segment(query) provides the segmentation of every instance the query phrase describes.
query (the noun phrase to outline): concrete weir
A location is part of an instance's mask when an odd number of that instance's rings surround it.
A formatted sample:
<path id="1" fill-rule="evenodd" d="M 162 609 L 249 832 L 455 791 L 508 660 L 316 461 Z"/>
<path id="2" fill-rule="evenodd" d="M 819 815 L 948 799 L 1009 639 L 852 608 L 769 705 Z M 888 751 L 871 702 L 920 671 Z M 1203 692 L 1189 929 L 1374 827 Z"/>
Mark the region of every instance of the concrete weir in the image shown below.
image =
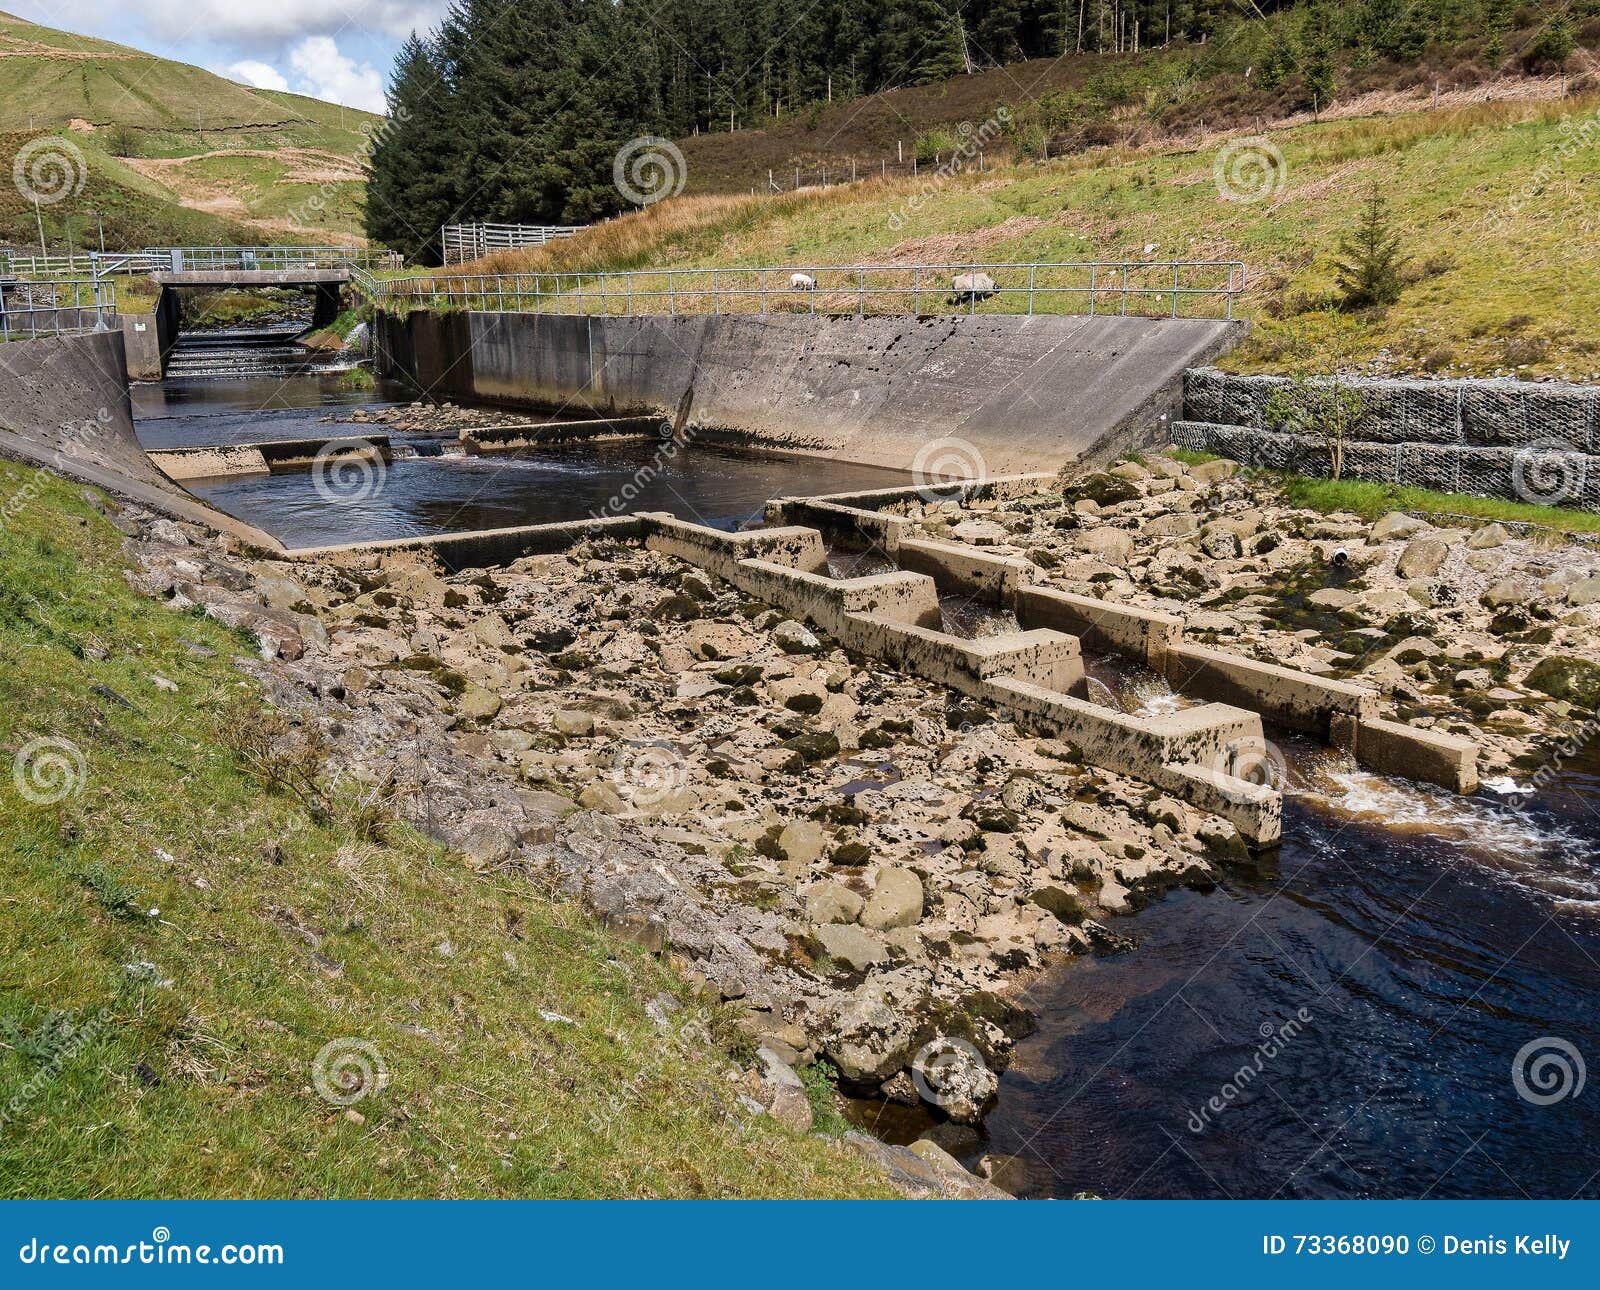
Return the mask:
<path id="1" fill-rule="evenodd" d="M 1350 752 L 1362 766 L 1379 773 L 1430 782 L 1466 794 L 1478 789 L 1477 744 L 1462 737 L 1414 728 L 1377 717 L 1378 693 L 1364 686 L 1322 677 L 1183 640 L 1184 622 L 1178 617 L 1032 585 L 1035 567 L 1028 562 L 1000 557 L 966 545 L 916 538 L 909 519 L 878 508 L 923 497 L 916 489 L 892 489 L 863 494 L 781 499 L 767 507 L 768 523 L 789 524 L 802 519 L 830 532 L 869 540 L 898 565 L 935 576 L 941 583 L 1013 612 L 1024 629 L 1062 630 L 1097 652 L 1117 654 L 1155 670 L 1178 692 L 1212 701 L 1208 706 L 1231 711 L 1248 710 L 1258 722 L 1250 737 L 1260 738 L 1260 720 L 1314 737 Z M 952 486 L 944 492 L 972 499 L 1018 496 L 1034 491 L 1054 477 L 1032 474 Z M 1227 759 L 1239 760 L 1242 749 L 1224 750 Z"/>
<path id="2" fill-rule="evenodd" d="M 829 317 L 813 315 L 605 316 L 417 311 L 404 317 L 382 314 L 376 327 L 380 369 L 409 379 L 434 396 L 608 415 L 642 415 L 668 419 L 708 441 L 722 435 L 863 464 L 911 469 L 938 439 L 955 439 L 977 474 L 1046 468 L 1109 456 L 1153 441 L 1181 411 L 1183 372 L 1237 344 L 1246 324 L 1221 320 L 1108 316 Z"/>

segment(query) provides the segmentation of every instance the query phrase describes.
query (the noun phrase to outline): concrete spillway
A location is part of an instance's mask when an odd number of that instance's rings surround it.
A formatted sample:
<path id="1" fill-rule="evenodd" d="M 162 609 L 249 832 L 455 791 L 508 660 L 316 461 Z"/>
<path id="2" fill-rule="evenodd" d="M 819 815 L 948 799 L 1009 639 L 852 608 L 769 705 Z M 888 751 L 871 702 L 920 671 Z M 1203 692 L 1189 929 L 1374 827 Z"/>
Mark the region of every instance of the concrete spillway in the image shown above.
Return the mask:
<path id="1" fill-rule="evenodd" d="M 379 329 L 380 363 L 442 397 L 489 400 L 604 415 L 659 414 L 700 429 L 761 437 L 787 448 L 867 464 L 913 470 L 934 441 L 950 437 L 975 450 L 972 475 L 1044 469 L 1104 458 L 1165 436 L 1166 424 L 1181 413 L 1183 371 L 1232 348 L 1246 324 L 1219 320 L 1124 317 L 1008 316 L 861 319 L 800 316 L 593 317 L 490 313 L 417 314 L 384 318 Z"/>

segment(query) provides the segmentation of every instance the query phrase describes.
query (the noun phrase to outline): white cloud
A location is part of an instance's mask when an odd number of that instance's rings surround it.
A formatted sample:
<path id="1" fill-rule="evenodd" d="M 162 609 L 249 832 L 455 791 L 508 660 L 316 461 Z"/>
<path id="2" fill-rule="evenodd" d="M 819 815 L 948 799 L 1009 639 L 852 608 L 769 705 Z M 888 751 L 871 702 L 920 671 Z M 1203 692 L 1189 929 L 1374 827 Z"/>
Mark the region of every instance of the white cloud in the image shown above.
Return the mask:
<path id="1" fill-rule="evenodd" d="M 336 35 L 345 31 L 376 31 L 401 38 L 414 29 L 420 31 L 435 26 L 447 7 L 443 0 L 274 0 L 270 3 L 241 3 L 237 0 L 144 0 L 138 7 L 146 24 L 163 37 L 179 41 L 201 37 L 218 42 L 265 40 L 281 44 L 308 35 Z"/>
<path id="2" fill-rule="evenodd" d="M 251 60 L 244 60 L 230 66 L 227 70 L 227 75 L 236 80 L 253 87 L 278 91 L 288 91 L 290 87 L 285 77 L 275 68 L 262 62 Z"/>
<path id="3" fill-rule="evenodd" d="M 385 105 L 383 76 L 369 64 L 356 62 L 340 52 L 334 38 L 319 35 L 304 38 L 288 52 L 289 66 L 298 78 L 297 91 L 317 98 L 375 112 L 384 112 Z"/>

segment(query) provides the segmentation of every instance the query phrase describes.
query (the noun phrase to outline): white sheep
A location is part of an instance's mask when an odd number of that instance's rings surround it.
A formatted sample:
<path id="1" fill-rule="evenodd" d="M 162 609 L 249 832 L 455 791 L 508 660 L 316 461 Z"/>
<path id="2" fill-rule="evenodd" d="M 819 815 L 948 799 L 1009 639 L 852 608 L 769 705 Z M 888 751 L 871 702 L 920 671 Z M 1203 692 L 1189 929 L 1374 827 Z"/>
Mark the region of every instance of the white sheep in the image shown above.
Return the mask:
<path id="1" fill-rule="evenodd" d="M 815 279 L 810 275 L 800 272 L 794 272 L 791 277 L 791 289 L 798 291 L 809 291 L 815 288 Z"/>

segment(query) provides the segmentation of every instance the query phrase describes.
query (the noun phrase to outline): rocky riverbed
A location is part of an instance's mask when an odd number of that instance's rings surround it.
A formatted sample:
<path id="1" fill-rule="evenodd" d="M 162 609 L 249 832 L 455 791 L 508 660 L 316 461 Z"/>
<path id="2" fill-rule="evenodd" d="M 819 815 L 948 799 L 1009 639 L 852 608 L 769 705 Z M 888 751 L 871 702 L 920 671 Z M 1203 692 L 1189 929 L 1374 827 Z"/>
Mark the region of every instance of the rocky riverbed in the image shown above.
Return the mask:
<path id="1" fill-rule="evenodd" d="M 1010 1047 L 1031 1022 L 1007 994 L 1052 956 L 1127 945 L 1102 919 L 1176 883 L 1212 885 L 1216 860 L 1244 853 L 1234 829 L 1146 786 L 1083 765 L 1070 745 L 1024 734 L 986 707 L 848 655 L 807 628 L 676 559 L 612 542 L 444 578 L 412 557 L 347 569 L 303 561 L 252 561 L 200 530 L 124 512 L 140 588 L 180 609 L 196 606 L 260 639 L 262 659 L 249 664 L 279 710 L 326 740 L 336 772 L 481 865 L 579 896 L 606 921 L 675 960 L 688 979 L 733 1006 L 770 1057 L 791 1068 L 825 1056 L 850 1090 L 934 1105 L 955 1121 L 975 1121 L 993 1096 Z"/>
<path id="2" fill-rule="evenodd" d="M 975 1123 L 993 1097 L 1010 1048 L 1032 1025 L 1017 992 L 1054 957 L 1128 947 L 1108 919 L 1177 884 L 1206 887 L 1245 848 L 1233 828 L 1143 784 L 1084 765 L 1073 746 L 1016 728 L 1000 712 L 859 657 L 698 569 L 661 554 L 610 540 L 446 577 L 414 554 L 364 558 L 356 565 L 248 558 L 228 539 L 129 510 L 121 514 L 142 591 L 253 633 L 261 654 L 247 665 L 298 738 L 317 731 L 334 774 L 484 868 L 579 897 L 604 921 L 674 961 L 691 985 L 734 1009 L 761 1049 L 750 1095 L 810 1123 L 791 1072 L 822 1057 L 847 1088 Z M 1222 462 L 1194 467 L 1151 458 L 1013 501 L 906 507 L 930 534 L 1030 558 L 1042 581 L 1182 614 L 1192 635 L 1295 667 L 1372 682 L 1404 719 L 1478 737 L 1491 774 L 1521 775 L 1596 702 L 1600 554 L 1498 529 L 1436 529 L 1399 514 L 1376 523 L 1291 509 Z"/>
<path id="3" fill-rule="evenodd" d="M 1499 523 L 1431 523 L 1397 512 L 1372 522 L 1352 514 L 1324 514 L 1287 505 L 1269 477 L 1243 475 L 1225 459 L 1193 465 L 1154 455 L 1012 500 L 899 505 L 929 535 L 1029 559 L 1041 584 L 1175 614 L 1186 620 L 1188 637 L 1282 665 L 1373 686 L 1400 720 L 1478 740 L 1484 775 L 1520 781 L 1548 761 L 1549 750 L 1591 721 L 1600 696 L 1600 549 L 1547 531 L 1518 532 Z"/>

